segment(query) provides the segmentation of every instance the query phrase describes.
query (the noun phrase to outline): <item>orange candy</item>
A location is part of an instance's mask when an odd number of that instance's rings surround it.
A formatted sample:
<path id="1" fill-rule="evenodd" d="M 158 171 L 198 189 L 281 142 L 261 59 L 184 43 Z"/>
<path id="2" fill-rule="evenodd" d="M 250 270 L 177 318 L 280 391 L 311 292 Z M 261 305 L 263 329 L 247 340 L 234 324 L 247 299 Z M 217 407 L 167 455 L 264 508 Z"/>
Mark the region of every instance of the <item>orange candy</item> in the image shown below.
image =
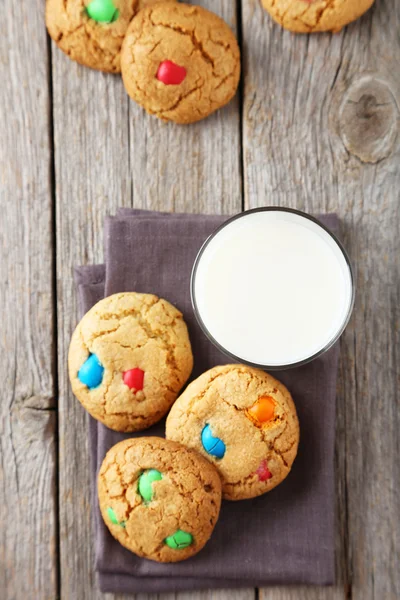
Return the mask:
<path id="1" fill-rule="evenodd" d="M 266 423 L 274 418 L 275 414 L 275 402 L 273 398 L 269 396 L 261 396 L 252 407 L 247 410 L 247 413 L 250 418 L 260 424 Z"/>

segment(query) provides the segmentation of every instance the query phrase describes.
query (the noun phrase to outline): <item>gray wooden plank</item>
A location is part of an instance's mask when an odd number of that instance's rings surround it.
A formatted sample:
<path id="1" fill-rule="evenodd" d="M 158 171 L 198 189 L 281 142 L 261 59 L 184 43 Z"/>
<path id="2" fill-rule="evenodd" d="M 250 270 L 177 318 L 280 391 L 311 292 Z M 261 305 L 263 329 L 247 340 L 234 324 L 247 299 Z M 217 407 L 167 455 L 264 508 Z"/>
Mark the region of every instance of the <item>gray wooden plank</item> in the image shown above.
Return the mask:
<path id="1" fill-rule="evenodd" d="M 233 212 L 241 209 L 240 137 L 238 100 L 233 101 L 230 106 L 201 124 L 184 127 L 164 123 L 149 117 L 125 95 L 120 78 L 89 71 L 72 63 L 52 45 L 53 66 L 55 163 L 57 213 L 57 267 L 59 390 L 60 480 L 60 536 L 61 598 L 101 598 L 95 581 L 89 493 L 89 464 L 86 421 L 83 409 L 70 393 L 66 364 L 67 351 L 70 337 L 77 320 L 76 299 L 72 276 L 73 265 L 102 261 L 102 218 L 122 205 L 165 210 Z M 214 3 L 209 1 L 208 6 L 221 14 L 235 27 L 235 4 L 221 1 Z M 193 598 L 221 600 L 227 596 L 224 592 L 202 593 Z M 253 600 L 254 591 L 241 592 L 237 600 Z M 178 594 L 176 598 L 183 600 L 186 596 Z M 107 598 L 117 598 L 109 594 Z"/>
<path id="2" fill-rule="evenodd" d="M 71 394 L 67 371 L 67 355 L 70 337 L 77 323 L 78 314 L 73 279 L 73 266 L 102 261 L 102 233 L 103 219 L 106 213 L 130 202 L 130 185 L 128 179 L 128 162 L 127 101 L 120 77 L 104 75 L 76 65 L 53 46 L 52 50 L 53 70 L 53 98 L 56 198 L 57 282 L 59 388 L 60 553 L 61 599 L 100 597 L 95 584 L 89 480 L 89 462 L 87 420 L 84 410 Z"/>
<path id="3" fill-rule="evenodd" d="M 2 5 L 3 25 L 0 40 L 0 67 L 2 82 L 0 89 L 1 134 L 0 155 L 0 301 L 2 312 L 0 343 L 0 378 L 1 382 L 0 423 L 0 565 L 1 598 L 14 599 L 30 598 L 53 599 L 57 594 L 57 564 L 56 423 L 53 374 L 54 360 L 53 294 L 52 287 L 53 270 L 51 241 L 52 205 L 50 139 L 50 113 L 48 79 L 49 64 L 46 37 L 42 23 L 42 0 L 20 3 L 6 0 Z"/>
<path id="4" fill-rule="evenodd" d="M 193 592 L 161 594 L 140 594 L 136 595 L 135 600 L 255 600 L 256 596 L 255 590 L 251 589 L 245 589 L 241 590 L 214 590 L 198 592 Z M 128 597 L 125 595 L 117 595 L 107 594 L 103 596 L 104 600 L 124 600 Z"/>
<path id="5" fill-rule="evenodd" d="M 323 588 L 316 586 L 295 586 L 289 587 L 281 586 L 283 587 L 260 589 L 259 596 L 260 600 L 339 600 L 346 598 L 344 590 L 338 586 Z"/>
<path id="6" fill-rule="evenodd" d="M 255 600 L 255 590 L 248 590 L 245 589 L 241 590 L 214 590 L 199 592 L 189 592 L 177 594 L 148 595 L 140 594 L 137 596 L 137 600 Z M 123 600 L 122 596 L 120 600 Z"/>
<path id="7" fill-rule="evenodd" d="M 177 126 L 172 123 L 166 124 L 148 115 L 131 100 L 129 104 L 129 116 L 131 148 L 130 157 L 133 201 L 134 205 L 156 210 L 160 209 L 169 211 L 207 213 L 217 212 L 225 214 L 240 211 L 242 196 L 241 186 L 239 96 L 237 94 L 230 104 L 199 123 L 189 126 Z M 198 4 L 218 14 L 236 31 L 237 27 L 237 1 L 203 0 L 191 4 Z"/>
<path id="8" fill-rule="evenodd" d="M 274 25 L 256 0 L 243 0 L 244 67 L 245 71 L 243 127 L 244 184 L 246 207 L 271 204 L 296 207 L 310 212 L 336 211 L 342 219 L 344 241 L 357 268 L 358 292 L 353 318 L 343 337 L 338 391 L 337 476 L 339 517 L 338 540 L 338 585 L 331 589 L 265 589 L 259 594 L 263 599 L 326 598 L 396 598 L 400 596 L 398 561 L 400 504 L 396 490 L 400 482 L 398 454 L 399 404 L 398 394 L 399 264 L 399 116 L 400 84 L 398 31 L 400 23 L 400 4 L 382 0 L 364 17 L 337 35 L 296 36 Z"/>

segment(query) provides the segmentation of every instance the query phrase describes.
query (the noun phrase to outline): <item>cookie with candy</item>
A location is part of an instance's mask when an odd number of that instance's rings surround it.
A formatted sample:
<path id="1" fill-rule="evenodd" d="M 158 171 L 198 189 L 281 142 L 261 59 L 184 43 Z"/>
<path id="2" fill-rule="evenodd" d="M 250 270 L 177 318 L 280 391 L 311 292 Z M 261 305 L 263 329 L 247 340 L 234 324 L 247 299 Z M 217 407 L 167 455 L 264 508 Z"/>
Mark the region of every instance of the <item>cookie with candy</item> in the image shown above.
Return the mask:
<path id="1" fill-rule="evenodd" d="M 216 470 L 208 461 L 195 452 L 174 442 L 155 437 L 144 437 L 121 441 L 109 450 L 101 467 L 98 478 L 98 493 L 100 509 L 105 523 L 113 536 L 125 547 L 139 556 L 159 562 L 179 562 L 197 554 L 208 541 L 218 520 L 221 502 L 221 482 Z"/>
<path id="2" fill-rule="evenodd" d="M 265 9 L 278 24 L 294 32 L 303 33 L 325 32 L 327 31 L 338 32 L 346 25 L 363 15 L 372 5 L 375 0 L 338 0 L 334 2 L 330 2 L 327 0 L 261 0 Z"/>
<path id="3" fill-rule="evenodd" d="M 46 0 L 46 23 L 49 34 L 59 48 L 73 60 L 85 66 L 106 72 L 115 73 L 120 73 L 120 55 L 122 43 L 131 20 L 140 9 L 148 5 L 153 4 L 155 0 Z"/>
<path id="4" fill-rule="evenodd" d="M 153 295 L 130 292 L 113 295 L 98 302 L 81 320 L 72 337 L 69 352 L 69 373 L 73 392 L 88 412 L 95 418 L 113 430 L 130 432 L 145 429 L 160 420 L 168 410 L 191 373 L 193 360 L 190 342 L 186 325 L 180 312 L 168 302 Z"/>
<path id="5" fill-rule="evenodd" d="M 208 371 L 191 383 L 176 401 L 167 417 L 166 434 L 168 438 L 195 449 L 214 464 L 221 476 L 224 499 L 239 500 L 254 497 L 268 492 L 282 482 L 289 473 L 296 455 L 299 441 L 299 425 L 295 405 L 289 392 L 285 386 L 266 372 L 238 364 L 215 367 Z"/>
<path id="6" fill-rule="evenodd" d="M 229 102 L 236 93 L 240 76 L 240 53 L 236 38 L 227 24 L 215 14 L 201 7 L 179 3 L 163 2 L 140 11 L 130 24 L 122 47 L 121 60 L 122 75 L 127 93 L 149 113 L 165 120 L 183 124 L 198 121 L 208 116 Z"/>

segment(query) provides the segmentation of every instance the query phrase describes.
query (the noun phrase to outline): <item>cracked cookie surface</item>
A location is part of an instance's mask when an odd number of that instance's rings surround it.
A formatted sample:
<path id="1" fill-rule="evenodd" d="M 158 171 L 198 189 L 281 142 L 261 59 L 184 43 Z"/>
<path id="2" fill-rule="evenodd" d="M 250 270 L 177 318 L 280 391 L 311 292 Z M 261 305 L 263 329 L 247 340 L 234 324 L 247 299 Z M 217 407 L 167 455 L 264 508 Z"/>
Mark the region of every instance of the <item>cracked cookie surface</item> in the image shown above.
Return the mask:
<path id="1" fill-rule="evenodd" d="M 338 32 L 346 25 L 360 17 L 363 14 L 373 5 L 374 0 L 261 0 L 264 7 L 274 20 L 286 29 L 296 32 L 303 33 L 322 32 L 327 31 Z"/>
<path id="2" fill-rule="evenodd" d="M 211 461 L 218 470 L 222 481 L 223 497 L 230 500 L 239 500 L 257 496 L 269 491 L 282 482 L 289 473 L 297 452 L 299 440 L 299 426 L 295 405 L 289 392 L 284 385 L 263 371 L 242 365 L 227 365 L 213 368 L 191 383 L 177 400 L 168 415 L 166 427 L 166 437 L 193 448 Z"/>
<path id="3" fill-rule="evenodd" d="M 124 546 L 139 556 L 160 562 L 176 562 L 184 560 L 198 553 L 208 541 L 218 519 L 221 501 L 221 483 L 217 472 L 211 464 L 197 453 L 174 442 L 154 437 L 123 440 L 108 451 L 101 467 L 98 478 L 98 494 L 100 509 L 104 520 L 112 535 Z M 140 478 L 155 470 L 160 475 L 151 481 L 151 498 L 144 499 L 140 492 Z"/>
<path id="4" fill-rule="evenodd" d="M 98 302 L 81 320 L 72 337 L 68 356 L 70 380 L 74 394 L 92 416 L 114 430 L 127 432 L 145 429 L 162 418 L 175 400 L 180 390 L 187 380 L 192 370 L 193 358 L 187 328 L 181 313 L 167 301 L 150 294 L 132 293 L 115 294 Z"/>
<path id="5" fill-rule="evenodd" d="M 206 117 L 229 102 L 236 92 L 240 76 L 240 53 L 236 38 L 226 23 L 216 15 L 198 6 L 167 2 L 153 6 L 139 12 L 132 21 L 123 44 L 121 56 L 122 75 L 126 89 L 131 98 L 144 107 L 146 111 L 164 120 L 185 124 L 197 121 Z M 175 84 L 167 84 L 157 77 L 161 65 L 166 62 L 175 64 L 175 68 L 186 71 L 183 80 Z"/>
<path id="6" fill-rule="evenodd" d="M 89 17 L 87 8 L 93 0 L 46 0 L 46 23 L 49 34 L 61 50 L 69 56 L 72 60 L 89 67 L 107 72 L 120 73 L 120 55 L 122 43 L 131 20 L 138 10 L 161 0 L 112 0 L 115 7 L 115 19 L 111 22 L 97 22 Z"/>

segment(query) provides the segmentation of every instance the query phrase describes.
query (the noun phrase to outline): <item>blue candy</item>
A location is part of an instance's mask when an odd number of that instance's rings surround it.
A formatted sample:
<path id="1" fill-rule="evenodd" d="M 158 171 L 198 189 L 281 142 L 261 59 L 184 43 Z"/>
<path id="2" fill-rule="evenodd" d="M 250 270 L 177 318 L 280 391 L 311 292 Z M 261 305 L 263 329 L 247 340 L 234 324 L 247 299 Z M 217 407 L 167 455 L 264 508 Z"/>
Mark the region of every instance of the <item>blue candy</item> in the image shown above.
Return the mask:
<path id="1" fill-rule="evenodd" d="M 220 459 L 224 456 L 226 449 L 225 443 L 219 438 L 213 436 L 210 425 L 208 423 L 203 429 L 201 434 L 201 438 L 203 447 L 207 453 Z"/>
<path id="2" fill-rule="evenodd" d="M 98 358 L 95 354 L 91 354 L 81 367 L 78 373 L 78 377 L 81 382 L 86 385 L 89 389 L 93 389 L 99 386 L 102 382 L 104 372 L 104 368 L 101 364 Z"/>

